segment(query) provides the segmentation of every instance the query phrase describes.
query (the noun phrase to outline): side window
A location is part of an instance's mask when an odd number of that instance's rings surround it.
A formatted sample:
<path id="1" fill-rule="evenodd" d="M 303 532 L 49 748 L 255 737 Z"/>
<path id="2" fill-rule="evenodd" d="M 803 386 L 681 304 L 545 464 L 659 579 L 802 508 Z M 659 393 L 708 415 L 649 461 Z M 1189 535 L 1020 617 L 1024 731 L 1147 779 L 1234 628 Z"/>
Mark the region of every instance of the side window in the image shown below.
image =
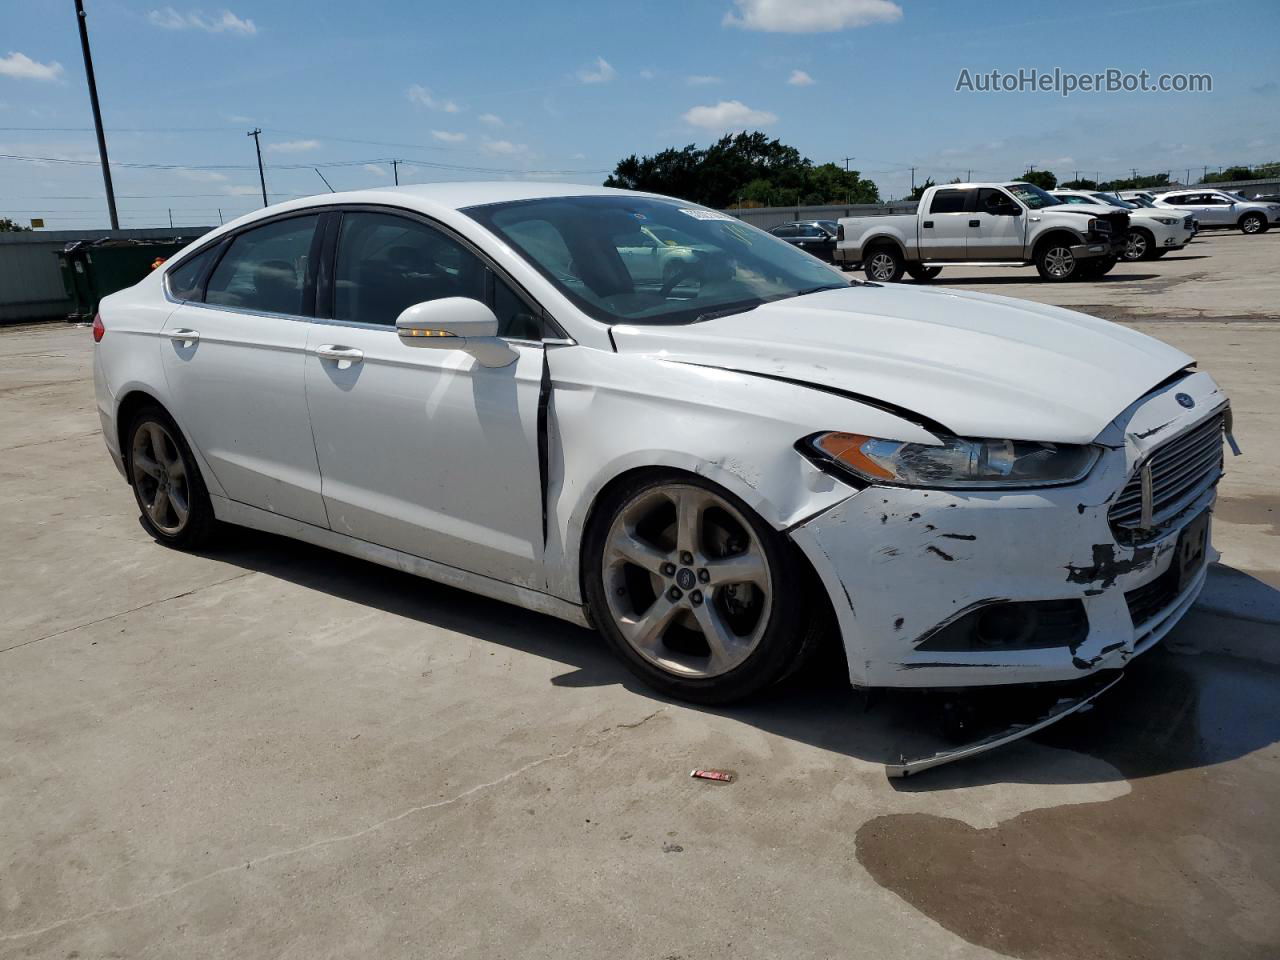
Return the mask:
<path id="1" fill-rule="evenodd" d="M 824 236 L 824 233 L 818 227 L 809 225 L 801 228 L 800 235 L 806 238 L 820 238 Z"/>
<path id="2" fill-rule="evenodd" d="M 335 274 L 335 319 L 392 326 L 402 311 L 415 303 L 450 297 L 465 297 L 484 300 L 486 268 L 479 258 L 454 239 L 429 225 L 397 215 L 365 212 L 344 213 L 338 240 Z"/>
<path id="3" fill-rule="evenodd" d="M 309 215 L 275 222 L 244 232 L 235 238 L 210 278 L 205 303 L 245 309 L 293 315 L 302 315 L 309 255 L 318 216 Z"/>
<path id="4" fill-rule="evenodd" d="M 524 300 L 511 289 L 505 281 L 494 275 L 494 289 L 493 310 L 499 321 L 498 336 L 541 341 L 543 334 L 541 318 L 528 307 Z"/>
<path id="5" fill-rule="evenodd" d="M 968 191 L 946 189 L 936 191 L 933 197 L 929 211 L 930 214 L 953 213 L 959 213 L 964 212 L 968 195 Z"/>
<path id="6" fill-rule="evenodd" d="M 1199 198 L 1196 202 L 1206 205 L 1228 205 L 1230 201 L 1220 195 L 1214 194 L 1206 194 Z"/>
<path id="7" fill-rule="evenodd" d="M 797 227 L 793 224 L 785 224 L 774 228 L 771 232 L 776 236 L 782 238 L 795 237 L 797 234 Z"/>
<path id="8" fill-rule="evenodd" d="M 1006 214 L 1013 203 L 1008 196 L 1001 191 L 993 188 L 978 188 L 975 212 L 997 215 Z M 1062 198 L 1071 203 L 1077 203 L 1082 201 L 1071 198 Z"/>
<path id="9" fill-rule="evenodd" d="M 215 243 L 212 247 L 187 259 L 168 273 L 166 279 L 170 295 L 179 300 L 201 300 L 201 281 L 204 276 L 208 266 L 217 251 L 219 244 Z"/>

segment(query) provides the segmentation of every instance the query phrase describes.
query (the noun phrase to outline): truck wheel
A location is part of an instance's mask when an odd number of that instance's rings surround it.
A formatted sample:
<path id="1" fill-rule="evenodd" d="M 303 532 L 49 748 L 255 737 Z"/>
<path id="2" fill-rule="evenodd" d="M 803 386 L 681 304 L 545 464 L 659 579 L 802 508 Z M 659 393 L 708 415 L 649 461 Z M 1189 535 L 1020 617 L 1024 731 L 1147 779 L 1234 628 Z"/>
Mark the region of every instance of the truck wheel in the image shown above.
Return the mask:
<path id="1" fill-rule="evenodd" d="M 918 282 L 929 282 L 936 278 L 941 273 L 942 267 L 927 267 L 917 264 L 911 264 L 906 267 L 906 271 L 912 278 Z"/>
<path id="2" fill-rule="evenodd" d="M 1269 227 L 1265 216 L 1260 213 L 1254 212 L 1243 215 L 1239 221 L 1239 226 L 1243 233 L 1249 235 L 1265 233 Z"/>
<path id="3" fill-rule="evenodd" d="M 1035 257 L 1035 265 L 1041 278 L 1051 282 L 1062 282 L 1073 278 L 1079 272 L 1079 263 L 1072 253 L 1066 240 L 1050 240 L 1042 245 L 1037 251 Z"/>
<path id="4" fill-rule="evenodd" d="M 1098 279 L 1110 272 L 1118 262 L 1118 258 L 1114 256 L 1105 256 L 1091 259 L 1080 264 L 1077 269 L 1076 276 L 1080 279 Z"/>
<path id="5" fill-rule="evenodd" d="M 1126 262 L 1134 262 L 1151 258 L 1153 250 L 1156 249 L 1153 235 L 1147 230 L 1139 228 L 1129 230 L 1126 246 L 1122 256 Z"/>
<path id="6" fill-rule="evenodd" d="M 905 261 L 895 248 L 887 246 L 882 246 L 872 250 L 867 257 L 863 265 L 865 274 L 868 279 L 877 282 L 898 282 L 903 275 L 905 268 Z"/>

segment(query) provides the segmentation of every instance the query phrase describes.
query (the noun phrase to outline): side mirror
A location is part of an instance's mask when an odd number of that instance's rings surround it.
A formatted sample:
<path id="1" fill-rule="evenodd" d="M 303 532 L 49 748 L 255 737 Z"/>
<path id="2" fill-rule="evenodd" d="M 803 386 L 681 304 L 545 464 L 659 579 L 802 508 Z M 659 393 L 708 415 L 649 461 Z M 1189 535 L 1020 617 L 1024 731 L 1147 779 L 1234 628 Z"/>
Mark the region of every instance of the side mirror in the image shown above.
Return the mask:
<path id="1" fill-rule="evenodd" d="M 469 353 L 482 365 L 488 367 L 505 367 L 519 356 L 506 342 L 497 336 L 498 318 L 487 305 L 473 298 L 451 297 L 417 303 L 405 309 L 397 318 L 396 329 L 402 343 L 415 347 L 463 351 Z"/>

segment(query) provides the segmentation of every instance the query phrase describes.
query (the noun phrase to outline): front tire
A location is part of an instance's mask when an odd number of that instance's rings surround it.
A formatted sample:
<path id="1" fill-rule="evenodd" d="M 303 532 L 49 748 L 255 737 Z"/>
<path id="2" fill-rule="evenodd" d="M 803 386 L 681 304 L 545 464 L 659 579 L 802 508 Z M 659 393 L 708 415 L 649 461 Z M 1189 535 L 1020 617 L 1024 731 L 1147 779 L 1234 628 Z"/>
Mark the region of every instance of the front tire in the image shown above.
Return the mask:
<path id="1" fill-rule="evenodd" d="M 1072 279 L 1078 272 L 1079 263 L 1071 252 L 1069 243 L 1065 240 L 1050 240 L 1042 245 L 1037 251 L 1034 259 L 1036 267 L 1041 279 L 1052 282 L 1062 282 Z"/>
<path id="2" fill-rule="evenodd" d="M 207 491 L 194 457 L 176 424 L 163 408 L 152 404 L 137 411 L 130 422 L 126 435 L 126 472 L 140 510 L 142 525 L 158 542 L 174 547 L 188 549 L 206 545 L 215 534 L 217 525 Z"/>
<path id="3" fill-rule="evenodd" d="M 672 697 L 703 704 L 717 704 L 744 699 L 774 684 L 799 667 L 816 645 L 814 605 L 804 595 L 807 584 L 793 546 L 737 497 L 702 477 L 670 471 L 651 471 L 625 482 L 596 507 L 584 547 L 584 588 L 592 620 L 627 667 L 650 686 Z"/>
<path id="4" fill-rule="evenodd" d="M 1149 231 L 1137 227 L 1128 233 L 1126 245 L 1122 258 L 1127 262 L 1134 262 L 1153 258 L 1153 253 L 1156 249 L 1154 237 Z"/>
<path id="5" fill-rule="evenodd" d="M 863 266 L 865 277 L 874 282 L 898 282 L 902 277 L 906 267 L 905 260 L 895 248 L 887 245 L 874 248 L 867 256 Z"/>
<path id="6" fill-rule="evenodd" d="M 1240 218 L 1238 225 L 1243 233 L 1247 235 L 1254 235 L 1266 232 L 1269 226 L 1266 218 L 1263 214 L 1254 212 L 1246 214 Z"/>
<path id="7" fill-rule="evenodd" d="M 1079 279 L 1098 279 L 1110 272 L 1118 262 L 1118 258 L 1114 256 L 1107 256 L 1090 259 L 1081 264 L 1076 271 Z"/>

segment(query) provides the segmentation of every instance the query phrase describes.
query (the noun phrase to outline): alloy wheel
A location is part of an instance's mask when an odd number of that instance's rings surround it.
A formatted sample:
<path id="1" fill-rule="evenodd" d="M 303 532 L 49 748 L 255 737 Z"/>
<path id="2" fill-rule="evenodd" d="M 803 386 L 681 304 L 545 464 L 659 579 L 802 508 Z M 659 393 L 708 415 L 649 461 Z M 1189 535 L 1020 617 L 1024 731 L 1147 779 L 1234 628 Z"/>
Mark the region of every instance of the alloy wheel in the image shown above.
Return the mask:
<path id="1" fill-rule="evenodd" d="M 890 255 L 883 253 L 877 253 L 871 259 L 871 271 L 873 278 L 879 281 L 888 281 L 893 277 L 896 267 L 896 263 Z"/>
<path id="2" fill-rule="evenodd" d="M 1249 234 L 1258 233 L 1261 229 L 1262 223 L 1261 218 L 1255 215 L 1247 217 L 1242 221 L 1241 228 L 1244 233 Z"/>
<path id="3" fill-rule="evenodd" d="M 759 645 L 768 625 L 773 600 L 772 577 L 765 551 L 748 522 L 731 505 L 711 491 L 693 485 L 673 484 L 645 491 L 623 507 L 609 529 L 602 556 L 602 580 L 608 599 L 609 613 L 625 641 L 640 657 L 673 676 L 701 680 L 722 675 L 741 665 Z"/>
<path id="4" fill-rule="evenodd" d="M 1141 260 L 1147 253 L 1148 245 L 1145 237 L 1142 233 L 1134 231 L 1128 235 L 1125 253 L 1125 259 L 1131 261 Z"/>
<path id="5" fill-rule="evenodd" d="M 182 532 L 189 519 L 191 498 L 187 468 L 176 442 L 165 425 L 149 420 L 138 425 L 134 433 L 130 460 L 132 479 L 139 501 L 152 524 L 167 536 L 177 536 Z"/>
<path id="6" fill-rule="evenodd" d="M 1069 276 L 1075 268 L 1075 259 L 1069 248 L 1063 247 L 1052 247 L 1045 255 L 1045 268 L 1050 275 L 1056 278 L 1064 278 Z"/>

